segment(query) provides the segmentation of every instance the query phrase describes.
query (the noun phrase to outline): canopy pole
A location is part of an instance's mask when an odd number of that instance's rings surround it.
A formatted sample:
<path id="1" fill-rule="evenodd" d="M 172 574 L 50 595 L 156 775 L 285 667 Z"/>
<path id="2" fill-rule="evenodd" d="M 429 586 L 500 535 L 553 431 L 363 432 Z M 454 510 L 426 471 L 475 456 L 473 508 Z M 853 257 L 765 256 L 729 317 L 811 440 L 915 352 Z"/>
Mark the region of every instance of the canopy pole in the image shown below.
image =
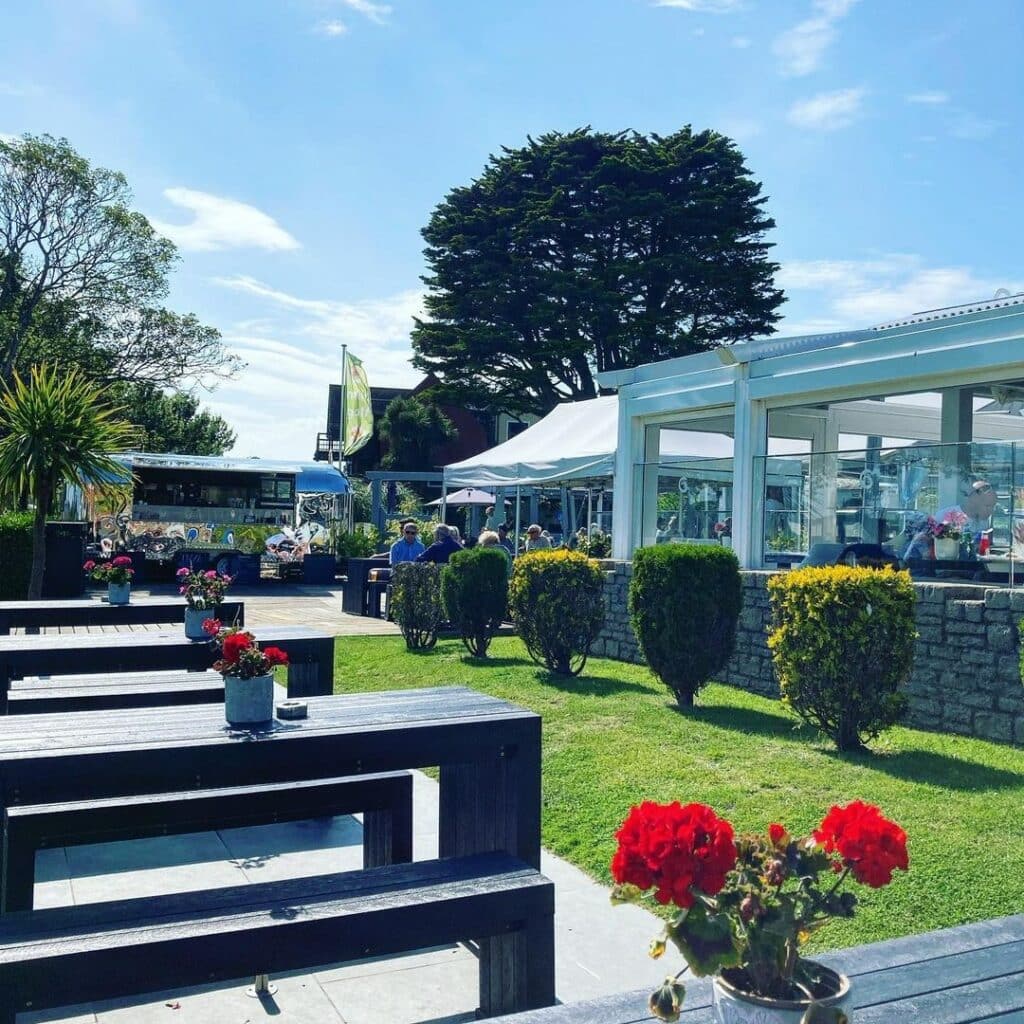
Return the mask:
<path id="1" fill-rule="evenodd" d="M 517 557 L 519 553 L 519 549 L 521 528 L 521 487 L 517 483 L 516 490 L 515 534 L 515 556 Z"/>
<path id="2" fill-rule="evenodd" d="M 588 484 L 587 491 L 587 535 L 589 540 L 592 533 L 593 515 L 593 488 Z"/>
<path id="3" fill-rule="evenodd" d="M 446 516 L 447 510 L 446 506 L 447 502 L 447 482 L 443 478 L 442 483 L 442 492 L 440 505 L 439 509 L 440 521 L 442 524 L 446 522 Z"/>

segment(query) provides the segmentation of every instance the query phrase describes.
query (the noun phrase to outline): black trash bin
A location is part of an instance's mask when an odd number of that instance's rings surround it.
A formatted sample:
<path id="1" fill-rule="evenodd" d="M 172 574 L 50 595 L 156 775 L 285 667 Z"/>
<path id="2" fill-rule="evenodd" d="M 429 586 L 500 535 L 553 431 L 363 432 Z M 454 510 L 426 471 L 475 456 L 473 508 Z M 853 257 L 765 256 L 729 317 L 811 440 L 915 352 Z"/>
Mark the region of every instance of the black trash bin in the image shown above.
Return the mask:
<path id="1" fill-rule="evenodd" d="M 304 555 L 302 565 L 302 582 L 307 584 L 320 585 L 328 585 L 334 583 L 336 565 L 335 556 L 331 553 L 312 552 Z"/>
<path id="2" fill-rule="evenodd" d="M 69 522 L 51 521 L 46 523 L 46 560 L 42 594 L 43 598 L 74 598 L 83 596 L 85 585 L 85 577 L 82 567 L 85 557 L 85 548 L 88 524 L 83 522 Z"/>

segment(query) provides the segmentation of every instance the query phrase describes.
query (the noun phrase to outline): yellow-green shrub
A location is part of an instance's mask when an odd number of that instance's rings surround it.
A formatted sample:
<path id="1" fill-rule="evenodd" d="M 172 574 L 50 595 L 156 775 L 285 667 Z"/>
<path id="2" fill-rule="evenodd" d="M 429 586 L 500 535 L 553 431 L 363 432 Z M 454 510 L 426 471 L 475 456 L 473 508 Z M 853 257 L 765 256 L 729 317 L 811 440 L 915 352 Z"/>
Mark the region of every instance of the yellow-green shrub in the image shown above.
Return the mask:
<path id="1" fill-rule="evenodd" d="M 566 550 L 541 550 L 520 556 L 515 562 L 509 590 L 509 609 L 518 632 L 532 658 L 553 672 L 568 675 L 578 675 L 585 665 L 592 644 L 604 622 L 603 574 L 598 563 L 581 554 Z"/>
<path id="2" fill-rule="evenodd" d="M 916 634 L 914 620 L 914 592 L 908 572 L 838 566 L 803 569 L 771 577 L 768 582 L 773 624 L 768 640 L 784 703 L 809 723 L 828 735 L 840 750 L 855 750 L 900 719 L 906 708 L 906 698 L 897 691 L 910 675 Z"/>
<path id="3" fill-rule="evenodd" d="M 399 625 L 409 650 L 425 650 L 435 647 L 438 630 L 443 621 L 441 594 L 441 566 L 433 563 L 406 562 L 395 565 L 392 577 L 392 592 L 390 607 L 395 620 Z"/>

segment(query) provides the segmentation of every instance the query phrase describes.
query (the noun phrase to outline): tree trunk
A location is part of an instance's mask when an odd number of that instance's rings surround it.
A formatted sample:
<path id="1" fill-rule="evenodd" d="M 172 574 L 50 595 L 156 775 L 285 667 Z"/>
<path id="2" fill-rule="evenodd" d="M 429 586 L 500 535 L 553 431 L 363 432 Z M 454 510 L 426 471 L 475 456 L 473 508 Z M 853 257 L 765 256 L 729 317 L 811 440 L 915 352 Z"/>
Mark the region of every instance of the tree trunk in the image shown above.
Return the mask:
<path id="1" fill-rule="evenodd" d="M 685 710 L 693 708 L 694 704 L 694 694 L 688 690 L 676 689 L 675 694 L 679 708 Z"/>
<path id="2" fill-rule="evenodd" d="M 28 596 L 28 600 L 39 600 L 42 596 L 43 583 L 46 559 L 45 545 L 46 541 L 45 532 L 46 519 L 52 498 L 52 494 L 48 486 L 42 486 L 35 497 L 36 503 L 33 526 L 33 553 Z"/>

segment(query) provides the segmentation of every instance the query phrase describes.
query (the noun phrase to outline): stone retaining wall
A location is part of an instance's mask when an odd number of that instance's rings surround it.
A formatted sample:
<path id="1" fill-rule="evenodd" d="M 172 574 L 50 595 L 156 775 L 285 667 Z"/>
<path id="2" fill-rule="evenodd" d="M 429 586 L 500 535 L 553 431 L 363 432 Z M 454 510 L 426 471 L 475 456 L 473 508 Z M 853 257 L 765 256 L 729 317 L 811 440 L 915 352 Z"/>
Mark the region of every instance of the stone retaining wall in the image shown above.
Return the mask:
<path id="1" fill-rule="evenodd" d="M 915 582 L 918 637 L 913 672 L 906 691 L 909 702 L 908 725 L 1024 745 L 1024 690 L 1019 673 L 1017 625 L 1024 615 L 1024 592 L 962 584 Z M 769 616 L 766 582 L 770 572 L 743 571 L 743 603 L 735 652 L 721 678 L 724 682 L 768 696 L 779 696 L 765 639 Z M 629 622 L 626 604 L 632 563 L 605 561 L 606 624 L 593 650 L 593 654 L 639 663 L 642 659 Z"/>

